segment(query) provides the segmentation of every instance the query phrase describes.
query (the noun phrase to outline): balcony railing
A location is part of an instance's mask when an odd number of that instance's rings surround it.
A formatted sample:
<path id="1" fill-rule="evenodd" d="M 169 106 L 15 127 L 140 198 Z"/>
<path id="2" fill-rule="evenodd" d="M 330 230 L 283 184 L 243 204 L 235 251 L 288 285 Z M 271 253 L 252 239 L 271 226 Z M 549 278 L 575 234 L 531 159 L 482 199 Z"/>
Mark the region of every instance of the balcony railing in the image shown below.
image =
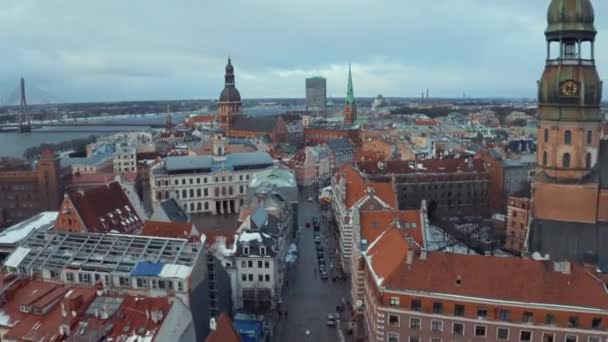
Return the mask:
<path id="1" fill-rule="evenodd" d="M 549 65 L 567 65 L 576 66 L 580 65 L 585 66 L 593 66 L 595 65 L 595 61 L 591 59 L 549 59 L 551 60 L 546 60 L 546 64 Z"/>

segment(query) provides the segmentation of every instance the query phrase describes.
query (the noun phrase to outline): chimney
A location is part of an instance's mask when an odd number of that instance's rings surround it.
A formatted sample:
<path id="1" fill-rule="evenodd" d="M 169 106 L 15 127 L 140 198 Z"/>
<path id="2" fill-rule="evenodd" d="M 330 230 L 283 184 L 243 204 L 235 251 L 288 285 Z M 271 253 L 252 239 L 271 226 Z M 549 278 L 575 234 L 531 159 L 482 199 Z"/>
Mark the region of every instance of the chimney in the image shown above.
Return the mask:
<path id="1" fill-rule="evenodd" d="M 571 263 L 568 261 L 564 261 L 562 262 L 554 262 L 554 271 L 561 273 L 565 275 L 570 275 L 571 273 Z"/>
<path id="2" fill-rule="evenodd" d="M 63 318 L 67 317 L 67 312 L 65 306 L 65 302 L 62 301 L 61 304 L 61 313 Z"/>
<path id="3" fill-rule="evenodd" d="M 409 248 L 407 252 L 406 263 L 408 265 L 412 265 L 414 260 L 414 250 L 411 248 Z"/>
<path id="4" fill-rule="evenodd" d="M 418 259 L 422 260 L 426 260 L 427 258 L 427 250 L 424 248 L 422 248 L 420 252 L 420 258 Z"/>
<path id="5" fill-rule="evenodd" d="M 107 305 L 105 304 L 103 304 L 102 307 L 100 314 L 101 319 L 107 319 L 108 317 Z"/>
<path id="6" fill-rule="evenodd" d="M 156 324 L 158 324 L 163 318 L 163 312 L 160 310 L 155 310 L 151 312 L 151 320 Z"/>

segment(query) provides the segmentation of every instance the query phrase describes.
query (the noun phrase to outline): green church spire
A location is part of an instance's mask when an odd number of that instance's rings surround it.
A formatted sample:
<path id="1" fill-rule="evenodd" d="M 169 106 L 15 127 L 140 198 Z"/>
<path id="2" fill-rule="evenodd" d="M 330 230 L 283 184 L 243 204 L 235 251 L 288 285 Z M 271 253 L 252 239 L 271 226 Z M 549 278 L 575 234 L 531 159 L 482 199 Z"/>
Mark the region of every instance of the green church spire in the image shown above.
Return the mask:
<path id="1" fill-rule="evenodd" d="M 349 65 L 348 83 L 347 90 L 347 96 L 345 102 L 348 105 L 355 105 L 355 101 L 353 85 L 351 69 L 350 63 Z"/>

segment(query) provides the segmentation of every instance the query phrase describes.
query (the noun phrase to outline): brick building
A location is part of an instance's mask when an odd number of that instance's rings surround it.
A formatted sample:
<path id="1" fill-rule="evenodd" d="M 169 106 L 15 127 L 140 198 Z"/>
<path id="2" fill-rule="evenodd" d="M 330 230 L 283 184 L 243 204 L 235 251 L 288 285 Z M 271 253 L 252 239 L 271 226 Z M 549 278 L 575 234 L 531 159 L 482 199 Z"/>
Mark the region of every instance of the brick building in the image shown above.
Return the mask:
<path id="1" fill-rule="evenodd" d="M 481 159 L 435 159 L 431 160 L 412 161 L 358 162 L 359 169 L 372 181 L 392 181 L 395 186 L 400 210 L 415 210 L 419 208 L 421 201 L 426 200 L 430 217 L 438 215 L 485 215 L 488 211 L 488 174 Z"/>
<path id="2" fill-rule="evenodd" d="M 527 249 L 526 243 L 528 231 L 531 219 L 531 212 L 530 199 L 525 197 L 509 196 L 507 203 L 507 220 L 505 232 L 505 240 L 504 249 L 517 253 L 525 252 Z"/>
<path id="3" fill-rule="evenodd" d="M 3 169 L 0 173 L 0 227 L 12 223 L 18 222 L 33 216 L 42 211 L 56 211 L 59 207 L 63 193 L 63 183 L 60 169 L 59 158 L 51 150 L 46 150 L 41 155 L 34 170 L 31 170 L 23 167 Z"/>
<path id="4" fill-rule="evenodd" d="M 316 126 L 304 127 L 304 140 L 306 145 L 311 146 L 323 144 L 333 140 L 344 138 L 349 139 L 356 146 L 360 145 L 359 129 L 345 127 L 341 125 L 326 125 L 328 126 L 314 125 Z"/>
<path id="5" fill-rule="evenodd" d="M 287 127 L 285 122 L 281 116 L 257 117 L 239 116 L 235 116 L 232 121 L 228 135 L 231 137 L 244 138 L 256 138 L 262 136 L 268 136 L 273 143 L 287 142 Z"/>
<path id="6" fill-rule="evenodd" d="M 608 297 L 605 284 L 589 270 L 579 264 L 557 263 L 527 259 L 451 254 L 418 250 L 412 242 L 404 239 L 398 230 L 392 229 L 384 234 L 364 252 L 365 286 L 365 295 L 362 305 L 365 317 L 365 333 L 367 341 L 410 342 L 470 341 L 563 342 L 598 342 L 606 340 L 608 319 Z"/>

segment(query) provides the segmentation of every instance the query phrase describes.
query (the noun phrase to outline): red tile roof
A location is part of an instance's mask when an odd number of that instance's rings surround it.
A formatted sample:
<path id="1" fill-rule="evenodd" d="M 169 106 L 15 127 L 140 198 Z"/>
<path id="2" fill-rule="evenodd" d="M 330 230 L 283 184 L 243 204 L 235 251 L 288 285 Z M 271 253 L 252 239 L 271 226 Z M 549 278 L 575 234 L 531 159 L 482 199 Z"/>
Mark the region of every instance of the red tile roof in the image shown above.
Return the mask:
<path id="1" fill-rule="evenodd" d="M 230 319 L 227 314 L 221 313 L 219 317 L 216 322 L 216 329 L 210 332 L 210 333 L 206 339 L 206 342 L 240 342 L 241 338 L 239 334 L 233 325 Z"/>
<path id="2" fill-rule="evenodd" d="M 399 174 L 424 173 L 445 173 L 468 172 L 486 172 L 482 159 L 428 159 L 430 160 L 412 161 L 406 161 L 398 160 L 386 161 L 381 163 L 371 162 L 358 162 L 357 164 L 359 169 L 366 174 L 388 174 L 392 173 Z"/>
<path id="3" fill-rule="evenodd" d="M 132 336 L 139 336 L 143 338 L 147 336 L 152 336 L 151 341 L 156 336 L 164 318 L 166 318 L 171 308 L 172 304 L 169 298 L 165 297 L 152 298 L 148 297 L 142 297 L 126 296 L 118 312 L 114 315 L 114 319 L 111 331 L 105 337 L 110 337 L 115 341 L 123 341 Z M 163 314 L 160 320 L 157 324 L 151 317 L 155 311 Z"/>
<path id="4" fill-rule="evenodd" d="M 403 236 L 407 236 L 413 238 L 420 246 L 424 246 L 424 238 L 423 225 L 421 221 L 421 212 L 418 210 L 377 210 L 373 211 L 360 211 L 360 228 L 361 240 L 366 239 L 370 244 L 378 238 L 382 233 L 391 228 L 395 228 L 402 233 Z"/>
<path id="5" fill-rule="evenodd" d="M 433 119 L 418 119 L 416 120 L 415 121 L 415 125 L 420 126 L 435 126 L 440 124 L 435 120 Z"/>
<path id="6" fill-rule="evenodd" d="M 191 124 L 198 123 L 206 123 L 213 122 L 215 119 L 215 115 L 198 115 L 194 116 L 191 116 L 191 117 L 187 119 L 188 124 L 193 125 Z"/>
<path id="7" fill-rule="evenodd" d="M 141 235 L 147 236 L 151 236 L 171 238 L 177 238 L 188 239 L 192 237 L 196 238 L 197 232 L 193 228 L 193 224 L 190 222 L 183 223 L 173 222 L 147 221 L 144 225 Z"/>
<path id="8" fill-rule="evenodd" d="M 9 340 L 42 341 L 59 341 L 64 339 L 60 335 L 59 326 L 66 325 L 73 329 L 80 316 L 96 296 L 96 289 L 88 287 L 66 287 L 55 284 L 51 284 L 34 281 L 30 281 L 22 287 L 15 289 L 14 296 L 7 298 L 8 302 L 1 308 L 7 311 L 11 318 L 18 317 L 18 321 L 11 327 L 3 338 Z M 26 313 L 20 311 L 20 305 L 31 305 L 31 313 Z M 36 311 L 37 308 L 41 308 L 44 304 L 48 311 Z"/>
<path id="9" fill-rule="evenodd" d="M 347 165 L 342 168 L 340 177 L 344 177 L 346 184 L 346 207 L 350 208 L 362 198 L 370 193 L 369 191 L 373 189 L 373 193 L 390 206 L 395 208 L 397 203 L 396 195 L 391 182 L 372 182 L 363 178 L 361 174 L 350 165 Z"/>
<path id="10" fill-rule="evenodd" d="M 406 265 L 406 259 L 401 253 L 393 259 L 400 259 L 400 265 L 388 275 L 384 274 L 385 278 L 383 284 L 389 290 L 402 290 L 428 292 L 486 299 L 527 303 L 536 303 L 608 309 L 608 297 L 604 283 L 581 265 L 571 264 L 569 275 L 556 271 L 552 261 L 537 261 L 529 259 L 451 254 L 434 252 L 428 254 L 425 261 L 417 257 L 411 265 Z M 373 267 L 380 272 L 386 272 L 384 267 L 373 262 Z"/>
<path id="11" fill-rule="evenodd" d="M 97 173 L 95 174 L 76 174 L 78 175 L 73 174 L 69 177 L 67 181 L 67 185 L 73 184 L 74 185 L 87 184 L 91 184 L 91 183 L 99 185 L 111 183 L 115 180 L 115 175 L 112 173 Z"/>
<path id="12" fill-rule="evenodd" d="M 114 182 L 107 185 L 81 191 L 70 193 L 69 197 L 78 214 L 89 232 L 102 233 L 107 233 L 114 231 L 122 233 L 131 232 L 141 227 L 142 223 L 136 212 L 119 183 Z"/>
<path id="13" fill-rule="evenodd" d="M 371 242 L 367 251 L 366 254 L 371 261 L 370 262 L 375 274 L 376 281 L 383 285 L 386 280 L 396 272 L 398 267 L 401 267 L 401 261 L 406 258 L 409 247 L 408 243 L 400 231 L 394 227 L 390 227 L 382 232 L 377 238 Z"/>

